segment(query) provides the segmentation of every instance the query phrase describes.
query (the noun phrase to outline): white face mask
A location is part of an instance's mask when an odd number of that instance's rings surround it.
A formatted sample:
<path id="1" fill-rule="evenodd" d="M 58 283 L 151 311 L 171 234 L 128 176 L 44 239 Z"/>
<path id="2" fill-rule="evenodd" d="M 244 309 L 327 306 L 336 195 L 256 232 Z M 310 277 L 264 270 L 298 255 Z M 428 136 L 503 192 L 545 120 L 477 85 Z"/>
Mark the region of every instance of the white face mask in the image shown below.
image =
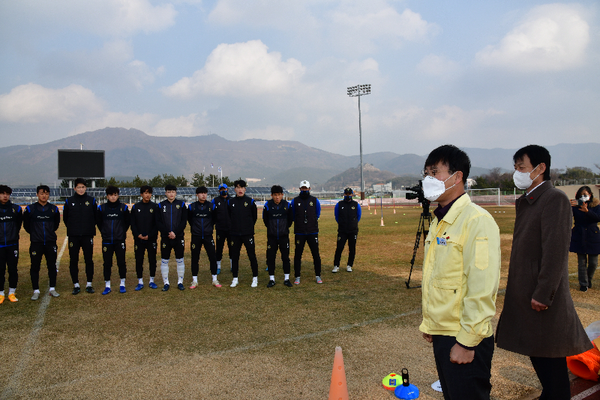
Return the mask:
<path id="1" fill-rule="evenodd" d="M 447 189 L 445 187 L 444 183 L 449 179 L 456 174 L 456 172 L 444 181 L 441 181 L 432 176 L 426 176 L 422 181 L 424 196 L 427 200 L 432 201 L 436 201 L 446 190 L 450 189 L 456 185 L 456 183 Z"/>
<path id="2" fill-rule="evenodd" d="M 530 175 L 536 168 L 537 170 L 537 166 L 530 172 L 523 172 L 516 170 L 515 171 L 513 175 L 513 180 L 516 187 L 522 190 L 528 189 L 532 184 L 534 179 L 538 177 L 541 174 L 538 174 L 535 178 L 531 179 Z"/>
<path id="3" fill-rule="evenodd" d="M 590 197 L 588 196 L 583 195 L 580 199 L 581 199 L 581 201 L 585 202 L 589 201 Z"/>

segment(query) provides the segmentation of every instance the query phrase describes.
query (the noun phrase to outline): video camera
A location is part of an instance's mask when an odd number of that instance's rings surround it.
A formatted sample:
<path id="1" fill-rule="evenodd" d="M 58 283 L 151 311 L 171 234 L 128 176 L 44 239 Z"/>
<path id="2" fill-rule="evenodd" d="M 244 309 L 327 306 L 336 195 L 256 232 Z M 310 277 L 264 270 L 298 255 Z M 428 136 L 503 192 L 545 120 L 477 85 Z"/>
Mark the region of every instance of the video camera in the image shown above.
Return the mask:
<path id="1" fill-rule="evenodd" d="M 422 180 L 419 180 L 419 184 L 412 187 L 408 187 L 404 189 L 408 191 L 415 193 L 406 193 L 406 199 L 411 200 L 416 198 L 420 204 L 421 202 L 423 209 L 423 215 L 429 215 L 429 209 L 431 202 L 425 198 L 422 184 Z"/>

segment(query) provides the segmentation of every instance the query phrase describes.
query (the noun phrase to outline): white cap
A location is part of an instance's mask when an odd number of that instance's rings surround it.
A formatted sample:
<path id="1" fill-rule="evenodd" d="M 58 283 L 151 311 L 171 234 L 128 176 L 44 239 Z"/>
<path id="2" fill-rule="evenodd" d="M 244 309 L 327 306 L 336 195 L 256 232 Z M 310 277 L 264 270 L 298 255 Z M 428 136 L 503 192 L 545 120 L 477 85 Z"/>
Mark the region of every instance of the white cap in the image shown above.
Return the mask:
<path id="1" fill-rule="evenodd" d="M 305 180 L 303 180 L 302 182 L 301 180 L 299 187 L 301 188 L 303 187 L 310 188 L 310 184 L 309 181 Z"/>

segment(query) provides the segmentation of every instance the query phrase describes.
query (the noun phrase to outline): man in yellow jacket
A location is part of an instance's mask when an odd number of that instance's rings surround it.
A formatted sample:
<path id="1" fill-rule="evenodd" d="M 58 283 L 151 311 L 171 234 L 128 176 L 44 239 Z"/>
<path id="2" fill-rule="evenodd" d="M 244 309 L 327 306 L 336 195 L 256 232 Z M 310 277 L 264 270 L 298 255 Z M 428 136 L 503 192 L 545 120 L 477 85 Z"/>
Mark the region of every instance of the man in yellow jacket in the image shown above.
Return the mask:
<path id="1" fill-rule="evenodd" d="M 470 170 L 470 161 L 466 153 L 452 145 L 443 145 L 432 151 L 426 160 L 424 173 L 423 188 L 425 198 L 438 203 L 428 235 L 425 241 L 422 289 L 422 307 L 423 321 L 419 328 L 426 340 L 432 343 L 437 369 L 445 399 L 489 399 L 491 388 L 491 364 L 494 348 L 494 341 L 491 320 L 497 311 L 495 306 L 500 274 L 500 244 L 499 229 L 494 219 L 487 211 L 471 202 L 464 189 Z"/>

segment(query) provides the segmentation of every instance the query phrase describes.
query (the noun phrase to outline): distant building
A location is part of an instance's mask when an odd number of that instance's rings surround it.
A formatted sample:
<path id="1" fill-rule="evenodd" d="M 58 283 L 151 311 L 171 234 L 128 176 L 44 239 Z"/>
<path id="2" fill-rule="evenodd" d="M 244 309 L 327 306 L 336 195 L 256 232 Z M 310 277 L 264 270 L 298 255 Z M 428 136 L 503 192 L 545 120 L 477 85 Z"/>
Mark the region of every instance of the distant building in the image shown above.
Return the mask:
<path id="1" fill-rule="evenodd" d="M 373 190 L 373 192 L 377 193 L 378 192 L 392 192 L 392 182 L 387 182 L 389 183 L 381 184 L 375 184 L 372 186 Z"/>

